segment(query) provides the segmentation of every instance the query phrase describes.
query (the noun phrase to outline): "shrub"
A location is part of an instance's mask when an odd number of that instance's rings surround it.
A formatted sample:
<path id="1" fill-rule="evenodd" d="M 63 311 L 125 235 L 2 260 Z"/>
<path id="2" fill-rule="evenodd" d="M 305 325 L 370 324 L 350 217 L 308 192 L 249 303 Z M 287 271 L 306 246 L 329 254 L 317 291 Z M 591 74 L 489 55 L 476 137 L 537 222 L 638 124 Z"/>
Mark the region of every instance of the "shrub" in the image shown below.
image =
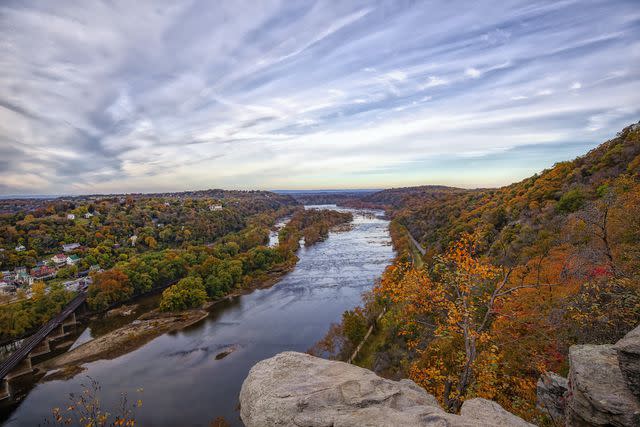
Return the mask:
<path id="1" fill-rule="evenodd" d="M 573 189 L 564 194 L 560 199 L 557 204 L 557 208 L 560 212 L 569 213 L 574 212 L 581 208 L 584 204 L 584 194 L 578 189 Z"/>

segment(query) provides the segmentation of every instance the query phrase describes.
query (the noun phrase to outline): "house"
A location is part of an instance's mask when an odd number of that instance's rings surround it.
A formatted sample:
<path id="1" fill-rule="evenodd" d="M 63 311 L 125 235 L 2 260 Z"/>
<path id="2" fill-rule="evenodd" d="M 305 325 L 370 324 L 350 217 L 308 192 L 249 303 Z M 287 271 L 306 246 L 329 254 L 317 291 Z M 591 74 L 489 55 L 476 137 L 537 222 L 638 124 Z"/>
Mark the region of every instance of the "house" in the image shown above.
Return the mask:
<path id="1" fill-rule="evenodd" d="M 67 219 L 70 220 L 75 220 L 75 214 L 67 214 Z"/>
<path id="2" fill-rule="evenodd" d="M 13 282 L 14 275 L 13 274 L 13 273 L 7 270 L 6 271 L 2 271 L 2 280 L 6 282 Z"/>
<path id="3" fill-rule="evenodd" d="M 138 236 L 137 235 L 133 235 L 130 237 L 131 245 L 131 246 L 135 246 L 136 242 L 138 238 Z"/>
<path id="4" fill-rule="evenodd" d="M 66 257 L 66 264 L 72 266 L 70 265 L 74 265 L 81 259 L 76 255 L 71 255 Z"/>
<path id="5" fill-rule="evenodd" d="M 31 285 L 33 284 L 33 279 L 27 272 L 27 271 L 26 267 L 16 267 L 14 271 L 15 275 L 15 280 L 17 283 Z"/>
<path id="6" fill-rule="evenodd" d="M 100 271 L 101 269 L 100 265 L 98 264 L 94 264 L 90 266 L 89 271 L 91 272 L 96 271 Z"/>
<path id="7" fill-rule="evenodd" d="M 88 219 L 94 216 L 92 213 L 88 212 L 84 214 L 84 218 Z"/>
<path id="8" fill-rule="evenodd" d="M 67 257 L 65 254 L 59 253 L 61 254 L 57 254 L 52 257 L 51 260 L 58 266 L 66 264 Z"/>
<path id="9" fill-rule="evenodd" d="M 11 294 L 16 292 L 16 287 L 13 285 L 3 281 L 0 281 L 0 293 L 7 294 Z"/>
<path id="10" fill-rule="evenodd" d="M 56 273 L 56 269 L 53 267 L 45 265 L 34 268 L 32 269 L 31 270 L 31 276 L 37 279 L 46 279 L 55 277 Z"/>
<path id="11" fill-rule="evenodd" d="M 81 280 L 79 279 L 77 280 L 73 280 L 64 282 L 63 285 L 68 291 L 78 291 L 81 285 Z"/>
<path id="12" fill-rule="evenodd" d="M 19 245 L 15 247 L 16 252 L 21 252 L 26 250 L 26 247 L 23 245 Z"/>
<path id="13" fill-rule="evenodd" d="M 69 244 L 63 244 L 62 247 L 64 252 L 69 252 L 76 249 L 80 247 L 80 244 L 78 243 L 71 243 Z"/>
<path id="14" fill-rule="evenodd" d="M 209 211 L 215 211 L 222 210 L 223 208 L 223 206 L 219 204 L 213 204 L 209 205 Z"/>

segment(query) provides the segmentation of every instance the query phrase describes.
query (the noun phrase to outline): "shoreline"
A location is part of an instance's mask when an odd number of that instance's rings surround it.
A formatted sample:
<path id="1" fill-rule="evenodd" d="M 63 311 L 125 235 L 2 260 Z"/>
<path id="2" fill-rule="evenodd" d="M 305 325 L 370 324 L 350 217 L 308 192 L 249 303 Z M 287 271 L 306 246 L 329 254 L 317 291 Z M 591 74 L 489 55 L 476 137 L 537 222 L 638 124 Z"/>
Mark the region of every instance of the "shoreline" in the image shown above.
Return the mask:
<path id="1" fill-rule="evenodd" d="M 294 259 L 274 267 L 272 271 L 262 273 L 254 277 L 250 277 L 245 285 L 216 300 L 206 302 L 199 308 L 175 312 L 162 313 L 157 308 L 141 315 L 129 323 L 81 345 L 49 360 L 41 362 L 36 368 L 45 372 L 44 380 L 70 378 L 85 370 L 81 365 L 100 360 L 110 360 L 134 351 L 159 336 L 184 329 L 195 324 L 209 316 L 211 308 L 221 302 L 231 300 L 259 289 L 267 289 L 277 284 L 283 277 L 297 266 L 299 258 L 295 255 Z M 112 311 L 116 311 L 135 306 L 135 300 L 138 296 L 97 314 L 107 316 Z M 332 232 L 343 232 L 352 230 L 352 223 L 332 227 Z M 154 289 L 151 293 L 166 290 L 170 285 L 164 288 Z"/>
<path id="2" fill-rule="evenodd" d="M 52 370 L 63 369 L 68 370 L 72 367 L 99 360 L 116 358 L 132 351 L 161 335 L 183 329 L 204 319 L 209 315 L 208 311 L 201 309 L 194 309 L 175 313 L 162 313 L 156 310 L 143 314 L 132 322 L 106 334 L 85 343 L 72 350 L 41 363 L 37 367 L 46 371 L 49 376 Z"/>
<path id="3" fill-rule="evenodd" d="M 208 301 L 200 308 L 164 313 L 156 309 L 141 315 L 136 319 L 129 323 L 51 359 L 40 363 L 35 367 L 45 372 L 44 381 L 65 378 L 71 378 L 84 370 L 81 365 L 100 360 L 110 360 L 132 352 L 161 335 L 185 329 L 195 324 L 209 316 L 211 308 L 217 304 L 252 292 L 258 289 L 265 289 L 273 286 L 279 282 L 283 276 L 293 270 L 298 262 L 282 266 L 276 270 L 251 279 L 248 285 L 234 291 L 223 297 L 213 301 Z"/>

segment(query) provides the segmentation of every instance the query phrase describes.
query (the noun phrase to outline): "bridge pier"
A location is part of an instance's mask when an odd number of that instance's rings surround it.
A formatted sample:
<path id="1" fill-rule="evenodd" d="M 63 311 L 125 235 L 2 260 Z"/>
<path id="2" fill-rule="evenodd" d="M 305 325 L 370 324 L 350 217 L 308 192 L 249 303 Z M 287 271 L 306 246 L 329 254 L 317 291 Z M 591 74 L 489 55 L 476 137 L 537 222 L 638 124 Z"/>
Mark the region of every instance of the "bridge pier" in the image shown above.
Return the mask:
<path id="1" fill-rule="evenodd" d="M 50 339 L 45 337 L 34 349 L 30 352 L 28 357 L 32 358 L 44 354 L 51 352 Z"/>
<path id="2" fill-rule="evenodd" d="M 61 338 L 69 334 L 68 332 L 65 332 L 64 325 L 65 324 L 61 323 L 59 325 L 54 328 L 51 332 L 45 339 L 54 340 Z"/>
<path id="3" fill-rule="evenodd" d="M 7 381 L 20 376 L 32 373 L 33 369 L 30 356 L 25 357 L 16 367 L 3 378 L 3 381 Z"/>
<path id="4" fill-rule="evenodd" d="M 78 323 L 76 317 L 76 313 L 72 311 L 71 315 L 66 318 L 63 323 L 63 326 L 72 326 Z"/>
<path id="5" fill-rule="evenodd" d="M 10 389 L 8 380 L 4 379 L 2 379 L 2 383 L 0 386 L 0 401 L 7 399 L 11 397 Z"/>

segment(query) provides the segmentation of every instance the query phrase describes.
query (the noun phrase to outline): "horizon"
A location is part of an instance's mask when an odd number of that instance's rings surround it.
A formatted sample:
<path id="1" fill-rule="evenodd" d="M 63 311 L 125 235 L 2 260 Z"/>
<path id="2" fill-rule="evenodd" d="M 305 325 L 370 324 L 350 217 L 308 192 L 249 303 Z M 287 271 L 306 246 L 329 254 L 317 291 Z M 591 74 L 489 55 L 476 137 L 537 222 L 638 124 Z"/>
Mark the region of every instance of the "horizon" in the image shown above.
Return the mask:
<path id="1" fill-rule="evenodd" d="M 566 160 L 581 156 L 639 118 L 640 96 L 640 12 L 635 1 L 494 2 L 487 0 L 461 6 L 452 3 L 346 2 L 313 1 L 210 4 L 197 0 L 188 4 L 122 3 L 74 5 L 70 3 L 9 2 L 0 6 L 3 66 L 0 70 L 0 196 L 116 194 L 197 191 L 192 188 L 322 190 L 381 189 L 427 185 L 443 185 L 462 188 L 496 188 L 516 182 Z"/>

